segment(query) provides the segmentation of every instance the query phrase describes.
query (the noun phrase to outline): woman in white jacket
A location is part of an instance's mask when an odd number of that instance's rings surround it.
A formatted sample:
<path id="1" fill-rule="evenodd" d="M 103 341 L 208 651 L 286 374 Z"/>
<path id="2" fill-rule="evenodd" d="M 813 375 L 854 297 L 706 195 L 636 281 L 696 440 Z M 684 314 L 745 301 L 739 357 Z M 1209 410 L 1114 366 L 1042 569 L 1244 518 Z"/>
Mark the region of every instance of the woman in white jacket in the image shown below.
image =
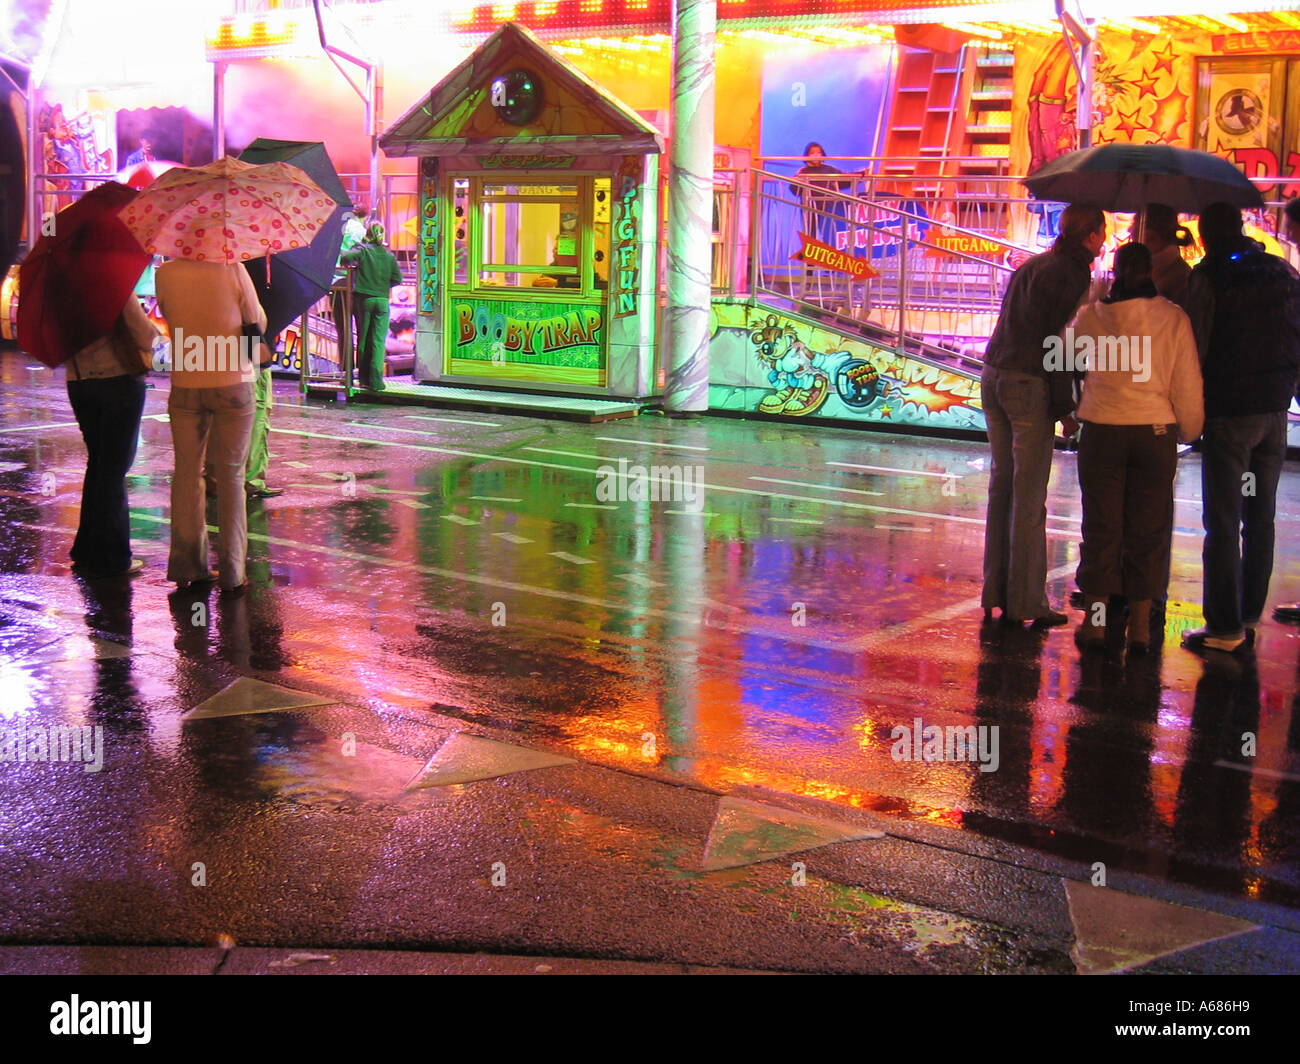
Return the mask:
<path id="1" fill-rule="evenodd" d="M 1191 442 L 1199 436 L 1204 420 L 1202 381 L 1191 324 L 1184 310 L 1158 295 L 1151 278 L 1152 256 L 1143 244 L 1127 244 L 1116 254 L 1114 283 L 1108 297 L 1081 310 L 1072 328 L 1076 364 L 1088 368 L 1076 417 L 1083 424 L 1077 461 L 1083 500 L 1083 540 L 1077 579 L 1085 600 L 1085 616 L 1076 634 L 1081 646 L 1102 646 L 1106 633 L 1105 609 L 1109 596 L 1122 594 L 1129 600 L 1129 649 L 1144 652 L 1149 640 L 1151 600 L 1163 594 L 1173 516 L 1173 490 L 1178 442 Z"/>

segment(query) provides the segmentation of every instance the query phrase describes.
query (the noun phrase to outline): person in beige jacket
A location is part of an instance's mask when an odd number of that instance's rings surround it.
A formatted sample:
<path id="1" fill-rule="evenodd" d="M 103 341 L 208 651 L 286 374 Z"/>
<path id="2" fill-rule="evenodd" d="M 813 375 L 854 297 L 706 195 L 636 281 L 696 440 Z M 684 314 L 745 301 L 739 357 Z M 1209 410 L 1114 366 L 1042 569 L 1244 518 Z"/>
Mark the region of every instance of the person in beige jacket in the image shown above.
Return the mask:
<path id="1" fill-rule="evenodd" d="M 1129 600 L 1129 649 L 1140 652 L 1148 648 L 1151 600 L 1163 596 L 1170 548 L 1178 441 L 1191 442 L 1200 435 L 1204 422 L 1204 403 L 1197 348 L 1186 312 L 1158 294 L 1151 278 L 1152 256 L 1143 244 L 1127 244 L 1116 255 L 1114 284 L 1107 299 L 1084 307 L 1065 336 L 1087 369 L 1076 417 L 1083 424 L 1077 461 L 1083 500 L 1083 539 L 1077 581 L 1085 600 L 1085 616 L 1076 634 L 1081 646 L 1102 645 L 1106 634 L 1105 607 L 1110 596 L 1123 594 Z"/>
<path id="2" fill-rule="evenodd" d="M 167 577 L 183 589 L 219 580 L 223 592 L 238 594 L 246 588 L 247 522 L 244 476 L 254 412 L 254 383 L 257 372 L 256 354 L 242 336 L 242 323 L 255 323 L 263 330 L 267 321 L 244 266 L 173 260 L 158 268 L 156 282 L 158 305 L 170 329 L 172 346 L 172 387 L 168 406 L 176 461 L 171 488 L 171 544 Z M 205 456 L 210 459 L 217 485 L 219 574 L 210 571 L 203 479 Z"/>

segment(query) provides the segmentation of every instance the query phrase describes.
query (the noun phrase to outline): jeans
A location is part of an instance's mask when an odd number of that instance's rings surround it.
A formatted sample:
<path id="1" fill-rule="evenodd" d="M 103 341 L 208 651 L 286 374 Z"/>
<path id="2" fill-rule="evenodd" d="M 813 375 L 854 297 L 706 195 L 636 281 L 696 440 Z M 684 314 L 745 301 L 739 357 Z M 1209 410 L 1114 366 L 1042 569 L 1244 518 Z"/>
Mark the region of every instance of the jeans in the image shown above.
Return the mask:
<path id="1" fill-rule="evenodd" d="M 1204 590 L 1203 611 L 1207 628 L 1212 635 L 1230 637 L 1241 634 L 1244 624 L 1257 622 L 1263 614 L 1273 564 L 1275 497 L 1286 452 L 1286 411 L 1235 417 L 1210 417 L 1205 422 L 1202 462 L 1203 516 L 1206 533 L 1203 549 Z"/>
<path id="2" fill-rule="evenodd" d="M 984 366 L 981 383 L 982 402 L 992 454 L 986 524 L 982 605 L 986 608 L 1001 607 L 1006 614 L 1020 620 L 1034 619 L 1052 612 L 1046 593 L 1046 498 L 1053 453 L 1054 436 L 1047 381 L 1037 376 Z"/>
<path id="3" fill-rule="evenodd" d="M 172 387 L 169 408 L 176 465 L 171 486 L 171 545 L 166 579 L 181 583 L 208 578 L 208 541 L 202 473 L 210 442 L 211 462 L 217 485 L 219 540 L 218 551 L 220 582 L 227 589 L 244 584 L 247 549 L 247 520 L 244 477 L 254 411 L 254 384 L 247 382 L 215 388 Z"/>
<path id="4" fill-rule="evenodd" d="M 1077 585 L 1086 595 L 1103 598 L 1122 593 L 1132 601 L 1164 599 L 1167 583 L 1173 516 L 1173 483 L 1177 465 L 1177 426 L 1129 425 L 1113 425 L 1088 422 L 1083 425 L 1078 454 L 1078 470 L 1083 502 L 1082 540 Z"/>
<path id="5" fill-rule="evenodd" d="M 97 576 L 123 573 L 131 563 L 129 512 L 125 479 L 135 457 L 146 390 L 144 376 L 120 376 L 67 381 L 68 397 L 87 448 L 87 464 L 83 487 L 79 527 L 70 553 L 75 567 Z"/>

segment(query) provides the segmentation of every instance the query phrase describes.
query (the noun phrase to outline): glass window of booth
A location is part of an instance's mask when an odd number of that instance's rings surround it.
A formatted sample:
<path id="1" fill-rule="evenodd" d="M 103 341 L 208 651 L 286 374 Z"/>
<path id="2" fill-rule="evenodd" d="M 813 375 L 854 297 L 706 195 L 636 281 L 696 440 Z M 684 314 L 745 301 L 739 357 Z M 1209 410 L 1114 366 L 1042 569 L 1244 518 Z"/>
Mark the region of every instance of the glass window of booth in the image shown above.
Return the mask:
<path id="1" fill-rule="evenodd" d="M 475 288 L 560 289 L 585 295 L 606 287 L 608 272 L 610 178 L 585 176 L 559 181 L 552 177 L 524 178 L 478 178 L 470 186 L 478 238 L 472 245 L 471 285 Z M 467 280 L 459 270 L 454 271 L 457 284 Z"/>

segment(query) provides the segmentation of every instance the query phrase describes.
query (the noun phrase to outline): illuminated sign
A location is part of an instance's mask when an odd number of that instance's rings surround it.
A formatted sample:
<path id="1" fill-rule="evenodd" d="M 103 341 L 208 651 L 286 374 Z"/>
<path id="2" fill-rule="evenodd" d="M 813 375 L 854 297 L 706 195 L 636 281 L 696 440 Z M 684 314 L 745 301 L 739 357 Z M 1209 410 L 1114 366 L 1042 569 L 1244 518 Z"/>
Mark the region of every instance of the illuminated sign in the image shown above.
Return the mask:
<path id="1" fill-rule="evenodd" d="M 1211 41 L 1213 50 L 1217 53 L 1223 54 L 1300 52 L 1300 30 L 1291 29 L 1251 32 L 1212 36 Z"/>
<path id="2" fill-rule="evenodd" d="M 319 52 L 318 38 L 313 24 L 311 33 L 300 32 L 300 16 L 283 11 L 275 11 L 256 16 L 242 15 L 223 18 L 216 31 L 206 38 L 206 57 L 209 61 L 218 62 L 271 57 L 297 57 L 313 55 Z"/>
<path id="3" fill-rule="evenodd" d="M 421 213 L 419 243 L 420 266 L 419 307 L 421 313 L 430 313 L 435 311 L 439 301 L 439 283 L 440 279 L 438 253 L 439 220 L 438 215 L 438 187 L 436 166 L 432 160 L 425 160 L 422 165 L 421 182 Z"/>
<path id="4" fill-rule="evenodd" d="M 844 274 L 860 280 L 878 276 L 878 272 L 872 268 L 868 261 L 835 249 L 803 233 L 799 233 L 802 247 L 790 257 L 810 265 Z"/>
<path id="5" fill-rule="evenodd" d="M 451 27 L 457 32 L 491 34 L 505 21 L 515 21 L 539 33 L 585 27 L 616 27 L 631 32 L 650 29 L 664 31 L 672 26 L 672 0 L 519 0 L 513 3 L 480 3 L 464 15 L 450 17 Z M 884 11 L 953 6 L 953 0 L 724 0 L 718 6 L 718 26 L 742 20 L 799 18 L 804 21 L 824 20 L 842 22 L 845 16 L 860 15 L 860 22 L 871 22 L 870 16 Z"/>
<path id="6" fill-rule="evenodd" d="M 605 341 L 603 308 L 597 306 L 482 299 L 459 299 L 452 304 L 449 340 L 454 338 L 453 358 L 485 362 L 495 365 L 525 365 L 597 370 L 601 368 Z"/>
<path id="7" fill-rule="evenodd" d="M 967 255 L 1001 262 L 1007 249 L 999 242 L 975 236 L 959 235 L 933 237 L 931 242 L 936 246 L 926 249 L 926 257 L 942 258 L 945 252 L 956 252 Z"/>
<path id="8" fill-rule="evenodd" d="M 614 228 L 613 264 L 611 281 L 613 317 L 617 319 L 636 314 L 638 309 L 639 287 L 639 255 L 638 236 L 640 159 L 627 159 L 619 172 L 619 192 L 616 204 L 618 220 Z"/>
<path id="9" fill-rule="evenodd" d="M 571 169 L 576 161 L 575 156 L 547 156 L 532 154 L 517 154 L 513 155 L 478 156 L 478 163 L 481 169 L 525 170 L 530 169 Z"/>

